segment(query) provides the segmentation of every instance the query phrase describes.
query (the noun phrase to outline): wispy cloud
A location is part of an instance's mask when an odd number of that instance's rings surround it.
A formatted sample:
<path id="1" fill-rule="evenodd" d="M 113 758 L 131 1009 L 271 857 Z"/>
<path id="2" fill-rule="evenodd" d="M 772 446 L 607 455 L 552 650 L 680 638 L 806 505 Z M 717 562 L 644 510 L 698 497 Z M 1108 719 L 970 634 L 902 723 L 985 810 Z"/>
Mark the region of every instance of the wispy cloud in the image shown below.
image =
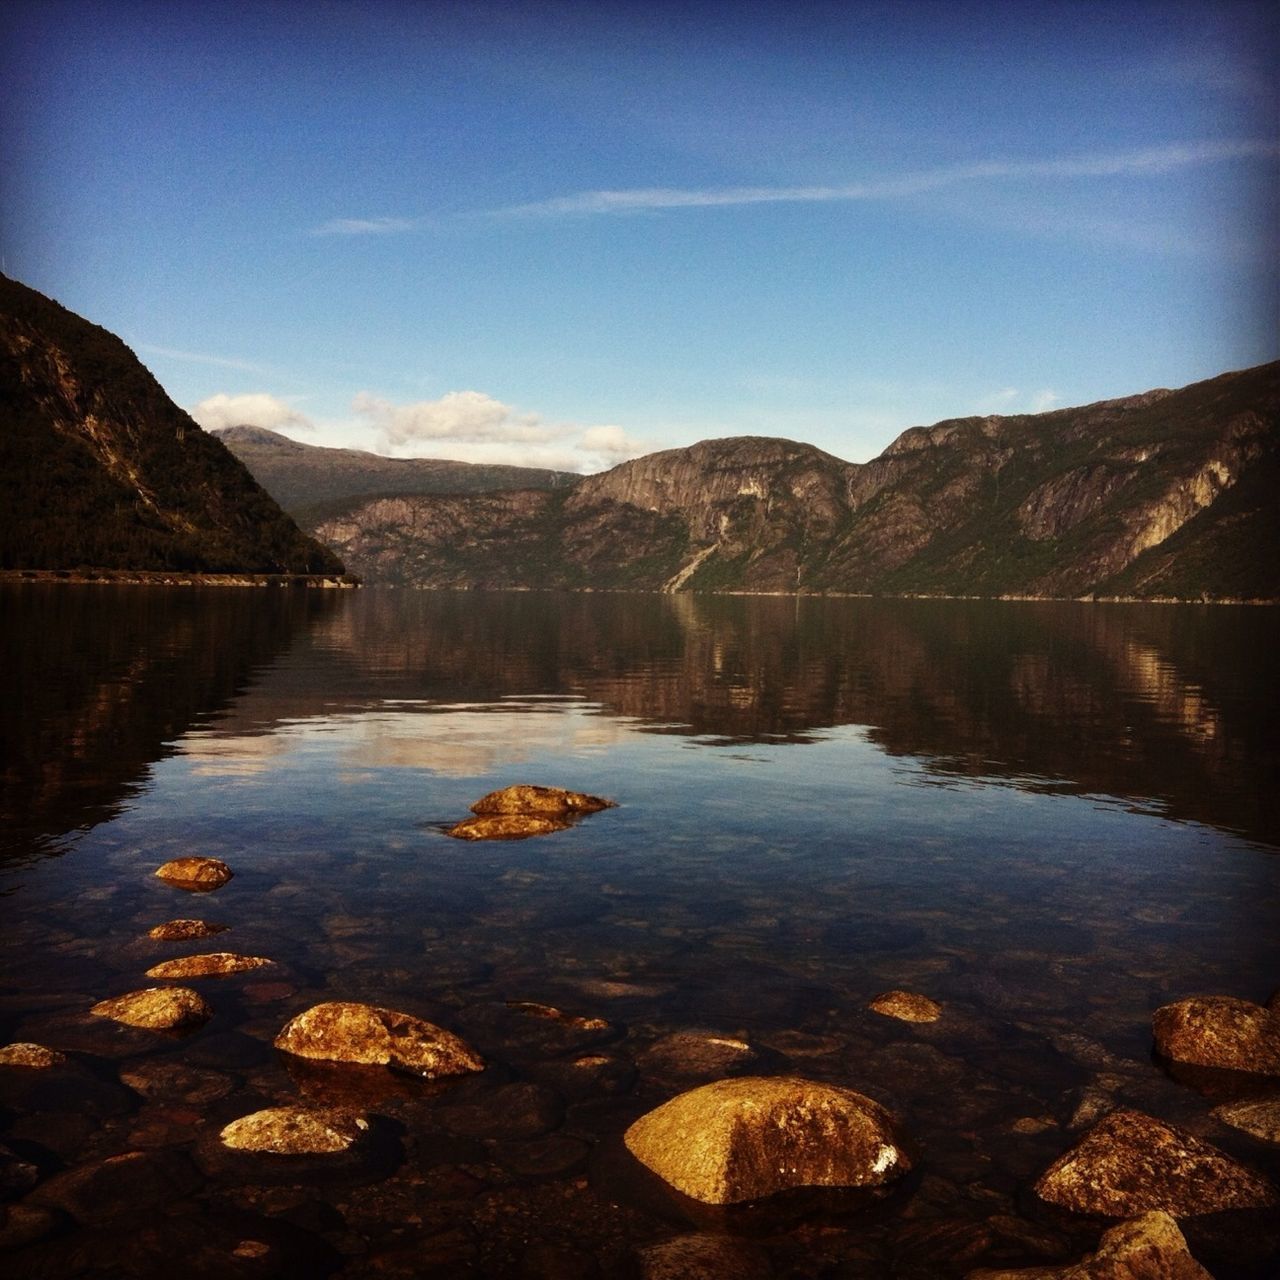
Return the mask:
<path id="1" fill-rule="evenodd" d="M 267 374 L 273 372 L 268 367 L 249 361 L 203 353 L 193 352 L 145 343 L 134 343 L 135 349 L 140 352 L 169 359 L 259 374 Z"/>
<path id="2" fill-rule="evenodd" d="M 588 191 L 492 211 L 494 216 L 539 216 L 621 214 L 661 210 L 783 203 L 855 202 L 907 197 L 963 183 L 1031 177 L 1063 178 L 1128 176 L 1167 173 L 1190 167 L 1239 159 L 1280 155 L 1280 142 L 1254 139 L 1179 143 L 1122 152 L 1019 161 L 994 160 L 933 169 L 840 185 L 772 187 L 683 188 L 659 187 Z"/>
<path id="3" fill-rule="evenodd" d="M 406 232 L 414 228 L 416 220 L 404 217 L 383 216 L 371 218 L 340 218 L 331 220 L 311 229 L 310 234 L 317 236 L 351 236 L 386 235 Z"/>

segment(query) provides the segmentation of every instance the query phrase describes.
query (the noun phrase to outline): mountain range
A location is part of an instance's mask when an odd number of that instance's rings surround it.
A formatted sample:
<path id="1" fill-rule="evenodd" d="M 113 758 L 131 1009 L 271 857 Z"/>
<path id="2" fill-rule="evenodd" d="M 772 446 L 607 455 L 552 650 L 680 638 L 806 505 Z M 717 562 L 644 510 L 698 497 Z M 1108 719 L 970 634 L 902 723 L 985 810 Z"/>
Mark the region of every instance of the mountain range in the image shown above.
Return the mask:
<path id="1" fill-rule="evenodd" d="M 521 489 L 502 488 L 477 471 L 451 493 L 350 494 L 297 510 L 301 522 L 369 583 L 430 587 L 622 589 L 1001 596 L 1280 599 L 1280 368 L 1280 361 L 1190 385 L 1034 415 L 969 417 L 907 430 L 873 461 L 854 465 L 806 444 L 760 436 L 719 439 L 652 454 L 568 484 L 556 473 L 541 473 Z M 277 454 L 300 459 L 296 480 L 282 467 L 263 469 L 239 432 L 222 437 L 276 494 L 294 499 L 329 453 L 353 454 L 296 445 Z"/>

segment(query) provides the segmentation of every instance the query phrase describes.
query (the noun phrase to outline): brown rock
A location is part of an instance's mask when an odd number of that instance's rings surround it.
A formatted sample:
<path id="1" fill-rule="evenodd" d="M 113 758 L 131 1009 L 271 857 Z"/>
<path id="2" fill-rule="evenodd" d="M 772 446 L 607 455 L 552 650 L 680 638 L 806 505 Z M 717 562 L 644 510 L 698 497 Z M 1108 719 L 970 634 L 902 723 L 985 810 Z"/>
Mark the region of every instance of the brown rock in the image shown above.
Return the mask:
<path id="1" fill-rule="evenodd" d="M 444 834 L 456 838 L 470 840 L 517 840 L 564 830 L 572 824 L 567 819 L 535 814 L 501 814 L 478 816 L 462 820 L 446 830 Z"/>
<path id="2" fill-rule="evenodd" d="M 224 1073 L 168 1060 L 145 1059 L 119 1071 L 121 1082 L 145 1097 L 172 1103 L 177 1100 L 192 1106 L 204 1106 L 229 1094 L 235 1086 L 235 1080 Z"/>
<path id="3" fill-rule="evenodd" d="M 151 988 L 137 991 L 99 1002 L 90 1009 L 91 1014 L 131 1026 L 154 1030 L 166 1030 L 200 1025 L 213 1016 L 213 1009 L 195 992 L 186 988 Z"/>
<path id="4" fill-rule="evenodd" d="M 1196 996 L 1164 1006 L 1152 1016 L 1157 1051 L 1165 1057 L 1178 1062 L 1271 1075 L 1280 1075 L 1280 1011 L 1228 996 Z"/>
<path id="5" fill-rule="evenodd" d="M 891 990 L 878 996 L 870 1003 L 869 1008 L 882 1015 L 910 1022 L 932 1022 L 937 1020 L 942 1012 L 942 1006 L 927 996 L 900 990 Z"/>
<path id="6" fill-rule="evenodd" d="M 36 1069 L 45 1069 L 61 1065 L 66 1062 L 66 1056 L 62 1053 L 38 1044 L 23 1042 L 16 1042 L 0 1048 L 0 1066 L 12 1066 Z"/>
<path id="7" fill-rule="evenodd" d="M 1125 1217 L 1151 1210 L 1162 1210 L 1180 1217 L 1229 1210 L 1262 1208 L 1280 1204 L 1280 1196 L 1267 1179 L 1245 1167 L 1214 1147 L 1145 1114 L 1129 1110 L 1115 1110 L 1048 1168 L 1035 1185 L 1035 1192 L 1046 1201 L 1073 1211 L 1104 1216 Z"/>
<path id="8" fill-rule="evenodd" d="M 225 1126 L 219 1134 L 222 1144 L 232 1150 L 269 1153 L 279 1155 L 318 1155 L 345 1152 L 369 1130 L 368 1120 L 358 1113 L 334 1108 L 305 1108 L 293 1106 L 282 1106 L 262 1110 L 243 1117 Z"/>
<path id="9" fill-rule="evenodd" d="M 148 977 L 164 979 L 180 979 L 210 976 L 222 976 L 255 970 L 275 963 L 266 958 L 221 952 L 181 957 L 160 963 L 145 971 Z"/>
<path id="10" fill-rule="evenodd" d="M 198 1175 L 186 1157 L 174 1151 L 152 1152 L 134 1152 L 120 1154 L 57 1174 L 41 1183 L 29 1196 L 28 1203 L 58 1207 L 82 1223 L 115 1227 L 121 1222 L 156 1215 L 156 1208 L 190 1193 L 199 1183 Z"/>
<path id="11" fill-rule="evenodd" d="M 227 930 L 231 927 L 225 924 L 208 922 L 197 919 L 176 919 L 156 926 L 149 930 L 147 936 L 152 939 L 160 941 L 178 941 L 208 937 Z"/>
<path id="12" fill-rule="evenodd" d="M 880 1185 L 906 1172 L 911 1165 L 889 1113 L 877 1103 L 853 1091 L 791 1077 L 746 1077 L 707 1084 L 678 1096 L 637 1120 L 625 1133 L 626 1146 L 636 1158 L 677 1190 L 707 1204 L 728 1204 L 758 1199 L 792 1187 L 863 1187 Z"/>
<path id="13" fill-rule="evenodd" d="M 59 1217 L 49 1209 L 17 1202 L 0 1209 L 0 1252 L 11 1252 L 51 1234 L 59 1224 Z"/>
<path id="14" fill-rule="evenodd" d="M 1211 1274 L 1198 1264 L 1189 1252 L 1185 1240 L 1174 1219 L 1163 1211 L 1152 1211 L 1113 1227 L 1102 1236 L 1097 1252 L 1074 1264 L 1018 1269 L 982 1269 L 968 1273 L 966 1280 L 1212 1280 Z"/>
<path id="15" fill-rule="evenodd" d="M 1214 1109 L 1213 1114 L 1226 1124 L 1270 1144 L 1280 1144 L 1280 1097 L 1273 1096 L 1221 1105 Z"/>
<path id="16" fill-rule="evenodd" d="M 531 1017 L 553 1021 L 573 1030 L 600 1031 L 609 1029 L 609 1023 L 603 1019 L 569 1014 L 555 1007 L 528 1001 L 506 1001 L 507 1007 Z"/>
<path id="17" fill-rule="evenodd" d="M 489 793 L 471 806 L 471 811 L 478 815 L 503 815 L 520 814 L 565 815 L 591 813 L 616 806 L 615 802 L 603 798 L 553 787 L 519 784 Z"/>
<path id="18" fill-rule="evenodd" d="M 684 1082 L 719 1079 L 731 1075 L 740 1075 L 759 1066 L 760 1054 L 750 1044 L 736 1037 L 709 1030 L 691 1029 L 672 1033 L 657 1040 L 640 1055 L 637 1064 L 646 1074 Z"/>
<path id="19" fill-rule="evenodd" d="M 274 1039 L 276 1048 L 301 1057 L 328 1061 L 375 1065 L 388 1065 L 429 1079 L 484 1070 L 484 1062 L 463 1040 L 444 1029 L 407 1014 L 356 1002 L 330 1002 L 319 1004 L 293 1018 Z"/>
<path id="20" fill-rule="evenodd" d="M 706 1233 L 692 1233 L 675 1237 L 638 1250 L 638 1257 L 641 1280 L 724 1280 L 728 1276 L 738 1280 L 766 1280 L 774 1274 L 767 1255 L 757 1244 L 728 1236 Z"/>
<path id="21" fill-rule="evenodd" d="M 181 888 L 193 891 L 209 891 L 221 887 L 233 877 L 233 873 L 225 863 L 217 859 L 195 856 L 168 861 L 156 870 L 155 875 Z"/>

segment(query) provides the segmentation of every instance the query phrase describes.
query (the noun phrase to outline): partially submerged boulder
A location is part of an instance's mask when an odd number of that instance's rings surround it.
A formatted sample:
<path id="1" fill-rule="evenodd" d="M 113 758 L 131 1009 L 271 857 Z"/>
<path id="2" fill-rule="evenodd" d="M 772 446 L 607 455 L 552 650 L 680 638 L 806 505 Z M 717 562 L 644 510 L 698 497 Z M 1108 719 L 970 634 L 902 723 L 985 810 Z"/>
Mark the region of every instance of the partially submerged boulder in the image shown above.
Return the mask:
<path id="1" fill-rule="evenodd" d="M 615 802 L 604 798 L 554 787 L 518 784 L 489 793 L 471 806 L 471 811 L 477 815 L 507 815 L 516 814 L 569 815 L 590 813 L 617 806 Z"/>
<path id="2" fill-rule="evenodd" d="M 445 830 L 445 834 L 455 838 L 470 840 L 517 840 L 564 830 L 573 824 L 567 819 L 535 814 L 500 814 L 479 816 L 464 819 Z"/>
<path id="3" fill-rule="evenodd" d="M 129 993 L 97 1003 L 90 1010 L 91 1014 L 131 1026 L 154 1030 L 169 1030 L 199 1026 L 213 1016 L 213 1010 L 196 992 L 186 988 L 150 988 Z"/>
<path id="4" fill-rule="evenodd" d="M 640 1162 L 681 1193 L 708 1204 L 733 1204 L 758 1199 L 796 1187 L 869 1187 L 881 1185 L 907 1172 L 911 1165 L 892 1116 L 876 1102 L 853 1091 L 793 1077 L 746 1077 L 719 1081 L 683 1093 L 637 1120 L 625 1133 L 625 1145 Z"/>
<path id="5" fill-rule="evenodd" d="M 1097 1251 L 1076 1263 L 1063 1265 L 1013 1269 L 982 1269 L 968 1273 L 965 1280 L 1213 1280 L 1211 1274 L 1195 1261 L 1175 1220 L 1165 1211 L 1151 1211 L 1110 1228 L 1102 1237 Z"/>
<path id="6" fill-rule="evenodd" d="M 1280 1075 L 1280 1008 L 1270 1008 L 1230 996 L 1211 995 L 1191 997 L 1162 1007 L 1153 1014 L 1153 1028 L 1157 1051 L 1163 1056 L 1176 1062 L 1269 1075 Z"/>
<path id="7" fill-rule="evenodd" d="M 156 870 L 155 875 L 178 887 L 191 891 L 208 891 L 216 889 L 227 883 L 234 874 L 225 862 L 214 858 L 195 856 L 191 856 L 168 861 Z"/>
<path id="8" fill-rule="evenodd" d="M 181 957 L 160 963 L 145 971 L 148 977 L 164 979 L 181 979 L 210 976 L 222 976 L 256 970 L 275 963 L 267 958 L 220 952 Z"/>
<path id="9" fill-rule="evenodd" d="M 899 990 L 892 990 L 883 993 L 870 1002 L 869 1008 L 882 1015 L 904 1021 L 920 1023 L 936 1021 L 941 1015 L 943 1006 L 925 995 Z"/>
<path id="10" fill-rule="evenodd" d="M 46 1069 L 62 1065 L 67 1061 L 65 1054 L 35 1043 L 25 1042 L 17 1042 L 0 1047 L 0 1066 L 9 1066 L 33 1069 Z"/>
<path id="11" fill-rule="evenodd" d="M 1265 1142 L 1280 1146 L 1280 1095 L 1262 1098 L 1244 1100 L 1221 1105 L 1214 1109 L 1213 1115 L 1226 1124 Z"/>
<path id="12" fill-rule="evenodd" d="M 230 929 L 229 925 L 194 919 L 176 919 L 158 925 L 149 930 L 147 936 L 156 941 L 179 941 L 209 937 Z"/>
<path id="13" fill-rule="evenodd" d="M 285 1155 L 308 1155 L 335 1154 L 347 1151 L 369 1131 L 369 1122 L 362 1114 L 335 1108 L 308 1108 L 293 1106 L 281 1106 L 254 1112 L 228 1124 L 220 1131 L 219 1138 L 224 1146 L 233 1150 Z"/>
<path id="14" fill-rule="evenodd" d="M 1043 1173 L 1033 1189 L 1041 1199 L 1071 1211 L 1109 1217 L 1124 1217 L 1159 1209 L 1179 1217 L 1233 1210 L 1247 1210 L 1280 1206 L 1280 1194 L 1269 1181 L 1211 1145 L 1140 1112 L 1125 1109 L 1111 1112 Z"/>
<path id="15" fill-rule="evenodd" d="M 372 1065 L 386 1065 L 427 1078 L 457 1075 L 484 1070 L 484 1060 L 467 1044 L 453 1033 L 411 1015 L 375 1006 L 353 1002 L 325 1002 L 294 1017 L 275 1038 L 275 1048 L 300 1057 L 324 1061 Z"/>

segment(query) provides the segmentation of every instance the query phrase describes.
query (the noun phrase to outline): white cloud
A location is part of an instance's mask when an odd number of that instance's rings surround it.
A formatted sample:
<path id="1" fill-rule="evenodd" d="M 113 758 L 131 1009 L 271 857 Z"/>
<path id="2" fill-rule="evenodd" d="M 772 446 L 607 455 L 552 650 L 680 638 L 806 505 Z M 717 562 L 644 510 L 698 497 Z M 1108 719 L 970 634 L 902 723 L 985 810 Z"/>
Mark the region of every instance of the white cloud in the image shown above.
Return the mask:
<path id="1" fill-rule="evenodd" d="M 381 216 L 370 218 L 343 218 L 333 219 L 312 229 L 310 234 L 318 236 L 351 236 L 396 234 L 411 230 L 415 225 L 415 220 L 402 217 Z"/>
<path id="2" fill-rule="evenodd" d="M 352 402 L 353 412 L 377 429 L 386 448 L 404 456 L 429 456 L 471 462 L 496 463 L 588 472 L 604 469 L 648 451 L 652 446 L 629 435 L 618 425 L 583 426 L 565 422 L 548 422 L 539 414 L 520 410 L 481 391 L 452 391 L 436 400 L 397 404 L 367 392 L 360 392 Z"/>
<path id="3" fill-rule="evenodd" d="M 310 420 L 283 400 L 267 393 L 251 393 L 236 395 L 218 393 L 199 402 L 190 412 L 193 419 L 203 428 L 210 430 L 232 426 L 247 425 L 276 430 L 285 427 L 307 430 L 313 426 Z"/>
<path id="4" fill-rule="evenodd" d="M 267 367 L 253 362 L 203 353 L 188 351 L 139 342 L 134 344 L 138 351 L 184 362 L 204 364 L 216 367 L 261 374 L 271 372 Z"/>
<path id="5" fill-rule="evenodd" d="M 1036 414 L 1049 411 L 1058 403 L 1059 395 L 1051 389 L 1042 389 L 1031 392 L 1024 392 L 1017 388 L 1007 386 L 998 389 L 983 397 L 974 412 L 993 415 Z"/>
<path id="6" fill-rule="evenodd" d="M 1057 392 L 1050 389 L 1043 389 L 1032 393 L 1030 412 L 1035 413 L 1048 412 L 1056 406 L 1060 398 Z"/>

